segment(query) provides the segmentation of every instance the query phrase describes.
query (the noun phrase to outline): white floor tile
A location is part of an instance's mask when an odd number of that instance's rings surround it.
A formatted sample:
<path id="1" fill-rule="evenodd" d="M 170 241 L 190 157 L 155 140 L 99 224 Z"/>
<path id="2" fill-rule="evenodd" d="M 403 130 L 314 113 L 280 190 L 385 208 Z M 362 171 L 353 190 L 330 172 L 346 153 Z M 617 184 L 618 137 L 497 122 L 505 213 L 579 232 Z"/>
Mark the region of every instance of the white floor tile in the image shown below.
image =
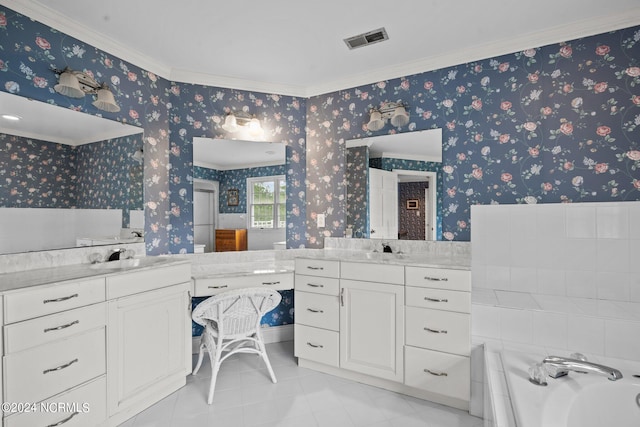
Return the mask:
<path id="1" fill-rule="evenodd" d="M 211 375 L 210 363 L 207 355 L 197 376 L 187 377 L 187 385 L 120 426 L 127 427 L 357 427 L 477 427 L 482 425 L 482 420 L 455 409 L 299 367 L 293 354 L 293 342 L 268 344 L 267 348 L 278 382 L 273 384 L 262 361 L 254 355 L 239 355 L 224 362 L 218 376 L 212 406 L 206 403 Z M 194 365 L 197 359 L 194 355 Z"/>

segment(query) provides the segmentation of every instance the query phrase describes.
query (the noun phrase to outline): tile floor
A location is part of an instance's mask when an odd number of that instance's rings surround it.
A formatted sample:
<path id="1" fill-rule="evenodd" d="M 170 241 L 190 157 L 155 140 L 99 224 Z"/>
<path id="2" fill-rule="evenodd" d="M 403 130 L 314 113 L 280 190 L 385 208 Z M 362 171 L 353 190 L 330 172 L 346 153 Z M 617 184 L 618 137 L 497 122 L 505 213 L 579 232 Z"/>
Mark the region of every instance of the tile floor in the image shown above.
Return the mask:
<path id="1" fill-rule="evenodd" d="M 277 385 L 272 383 L 264 366 L 256 355 L 237 355 L 224 362 L 220 371 L 212 405 L 206 405 L 206 399 L 210 377 L 210 365 L 207 356 L 198 375 L 188 377 L 186 386 L 124 423 L 119 427 L 342 427 L 482 427 L 483 421 L 462 411 L 298 367 L 293 352 L 293 341 L 267 344 L 267 350 L 278 381 Z"/>

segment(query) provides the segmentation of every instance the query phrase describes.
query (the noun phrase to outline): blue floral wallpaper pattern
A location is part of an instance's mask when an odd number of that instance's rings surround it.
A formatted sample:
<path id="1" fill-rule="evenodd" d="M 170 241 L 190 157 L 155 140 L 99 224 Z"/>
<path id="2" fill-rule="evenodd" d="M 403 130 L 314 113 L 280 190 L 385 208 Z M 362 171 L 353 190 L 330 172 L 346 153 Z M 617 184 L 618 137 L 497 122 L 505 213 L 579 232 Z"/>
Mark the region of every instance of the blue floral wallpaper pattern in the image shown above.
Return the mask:
<path id="1" fill-rule="evenodd" d="M 640 200 L 640 26 L 603 34 L 528 50 L 316 96 L 308 99 L 307 124 L 307 191 L 308 247 L 321 247 L 324 235 L 342 236 L 345 225 L 345 140 L 398 132 L 407 132 L 435 128 L 443 128 L 442 237 L 447 240 L 470 240 L 470 206 L 475 204 L 544 203 Z M 370 132 L 365 127 L 370 109 L 385 101 L 399 101 L 408 105 L 411 116 L 408 126 L 397 130 L 388 126 L 377 132 Z M 318 229 L 315 224 L 316 213 L 326 213 L 327 228 Z"/>
<path id="2" fill-rule="evenodd" d="M 24 208 L 28 207 L 39 208 L 75 208 L 77 201 L 77 169 L 76 164 L 78 152 L 74 147 L 66 145 L 6 134 L 0 132 L 0 207 Z"/>
<path id="3" fill-rule="evenodd" d="M 76 146 L 72 146 L 5 134 L 0 134 L 1 147 L 0 152 L 0 179 L 4 182 L 0 189 L 0 206 L 5 207 L 118 209 L 123 210 L 123 227 L 128 227 L 130 209 L 143 209 L 142 182 L 142 166 L 132 159 L 131 154 L 142 146 L 142 136 L 136 135 Z"/>
<path id="4" fill-rule="evenodd" d="M 368 187 L 369 149 L 365 146 L 353 147 L 347 149 L 347 166 L 345 174 L 345 178 L 347 183 L 347 199 L 346 203 L 347 227 L 351 226 L 352 232 L 352 237 L 369 237 L 370 226 L 368 213 L 369 199 Z"/>

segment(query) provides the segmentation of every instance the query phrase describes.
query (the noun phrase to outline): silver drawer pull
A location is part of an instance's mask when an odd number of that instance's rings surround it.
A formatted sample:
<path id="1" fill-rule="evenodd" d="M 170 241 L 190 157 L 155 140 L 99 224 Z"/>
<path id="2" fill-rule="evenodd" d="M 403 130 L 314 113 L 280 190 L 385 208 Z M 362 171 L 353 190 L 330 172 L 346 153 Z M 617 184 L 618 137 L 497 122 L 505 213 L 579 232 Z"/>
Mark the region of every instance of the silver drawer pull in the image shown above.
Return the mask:
<path id="1" fill-rule="evenodd" d="M 308 308 L 307 308 L 307 311 L 314 313 L 325 313 L 323 312 L 325 311 L 316 309 Z"/>
<path id="2" fill-rule="evenodd" d="M 323 346 L 318 344 L 314 344 L 310 342 L 307 342 L 307 345 L 314 348 L 323 348 Z"/>
<path id="3" fill-rule="evenodd" d="M 322 270 L 325 268 L 321 267 L 307 266 L 307 269 L 314 270 Z"/>
<path id="4" fill-rule="evenodd" d="M 447 303 L 448 301 L 448 299 L 441 299 L 426 297 L 424 297 L 424 300 L 432 302 L 443 302 Z"/>
<path id="5" fill-rule="evenodd" d="M 307 283 L 308 286 L 316 288 L 322 288 L 325 286 L 321 284 L 319 284 Z"/>
<path id="6" fill-rule="evenodd" d="M 448 333 L 447 330 L 436 330 L 426 327 L 424 327 L 424 330 L 432 333 L 436 333 L 440 334 L 441 333 L 446 334 Z"/>
<path id="7" fill-rule="evenodd" d="M 208 288 L 213 289 L 219 289 L 226 288 L 229 286 L 227 285 L 218 285 L 214 286 L 208 286 Z"/>
<path id="8" fill-rule="evenodd" d="M 52 372 L 58 371 L 66 368 L 79 361 L 77 358 L 63 365 L 53 368 L 47 369 L 43 371 L 43 374 L 46 374 Z"/>
<path id="9" fill-rule="evenodd" d="M 44 333 L 50 332 L 51 331 L 55 331 L 65 329 L 72 326 L 76 324 L 79 324 L 79 320 L 77 320 L 70 323 L 63 325 L 55 327 L 48 328 L 44 329 Z"/>
<path id="10" fill-rule="evenodd" d="M 424 369 L 424 372 L 436 376 L 447 376 L 449 375 L 445 372 L 438 372 L 432 371 L 428 369 Z"/>
<path id="11" fill-rule="evenodd" d="M 424 278 L 425 280 L 434 281 L 448 281 L 448 278 L 444 277 L 444 278 L 435 277 L 425 276 Z"/>
<path id="12" fill-rule="evenodd" d="M 60 297 L 62 298 L 43 300 L 44 305 L 45 304 L 55 302 L 60 302 L 75 298 L 79 296 L 77 293 L 66 297 Z"/>
<path id="13" fill-rule="evenodd" d="M 280 281 L 277 281 L 273 282 L 262 282 L 263 285 L 276 285 L 280 284 Z"/>
<path id="14" fill-rule="evenodd" d="M 68 417 L 64 419 L 57 423 L 48 425 L 47 427 L 57 427 L 62 425 L 66 423 L 80 413 L 76 411 L 76 412 L 73 413 Z"/>

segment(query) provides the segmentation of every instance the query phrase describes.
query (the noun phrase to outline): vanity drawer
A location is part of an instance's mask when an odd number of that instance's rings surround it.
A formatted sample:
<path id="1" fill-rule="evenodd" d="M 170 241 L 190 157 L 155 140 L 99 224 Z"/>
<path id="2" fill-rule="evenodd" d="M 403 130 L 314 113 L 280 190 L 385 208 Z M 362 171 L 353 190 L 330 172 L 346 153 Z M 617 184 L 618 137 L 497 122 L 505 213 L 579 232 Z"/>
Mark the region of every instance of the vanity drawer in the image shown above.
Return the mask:
<path id="1" fill-rule="evenodd" d="M 328 295 L 333 295 L 337 296 L 339 293 L 339 279 L 335 278 L 319 277 L 296 274 L 295 277 L 295 289 L 301 291 L 309 292 Z"/>
<path id="2" fill-rule="evenodd" d="M 105 278 L 95 278 L 93 279 L 69 282 L 6 294 L 4 298 L 4 308 L 5 324 L 8 324 L 63 311 L 100 302 L 105 301 Z"/>
<path id="3" fill-rule="evenodd" d="M 191 264 L 182 264 L 155 268 L 147 270 L 132 272 L 124 274 L 110 276 L 106 278 L 106 291 L 108 300 L 153 290 L 186 282 L 190 282 L 191 278 Z"/>
<path id="4" fill-rule="evenodd" d="M 467 270 L 442 269 L 422 267 L 406 266 L 406 286 L 413 286 L 424 287 L 471 292 L 471 272 Z"/>
<path id="5" fill-rule="evenodd" d="M 13 353 L 61 339 L 106 325 L 107 316 L 106 303 L 96 304 L 38 318 L 12 324 L 4 327 L 4 334 L 5 354 Z"/>
<path id="6" fill-rule="evenodd" d="M 341 278 L 362 281 L 375 282 L 382 283 L 403 285 L 405 277 L 404 268 L 406 267 L 399 265 L 387 265 L 351 262 L 341 262 Z"/>
<path id="7" fill-rule="evenodd" d="M 470 359 L 467 357 L 437 352 L 428 350 L 405 346 L 405 379 L 404 383 L 408 386 L 467 401 L 470 399 Z"/>
<path id="8" fill-rule="evenodd" d="M 470 313 L 471 305 L 471 296 L 470 292 L 458 291 L 453 291 L 447 290 L 406 286 L 406 305 L 410 306 L 465 313 Z"/>
<path id="9" fill-rule="evenodd" d="M 81 386 L 42 402 L 43 408 L 57 408 L 58 403 L 62 402 L 66 405 L 63 411 L 50 411 L 40 410 L 40 404 L 38 404 L 38 411 L 34 412 L 14 414 L 4 419 L 4 427 L 13 427 L 53 426 L 70 427 L 83 427 L 100 425 L 106 418 L 106 376 L 99 378 Z"/>
<path id="10" fill-rule="evenodd" d="M 195 296 L 209 296 L 218 294 L 229 290 L 253 287 L 263 287 L 278 290 L 288 290 L 294 287 L 292 273 L 279 273 L 275 274 L 249 274 L 244 276 L 222 277 L 214 277 L 195 280 Z"/>
<path id="11" fill-rule="evenodd" d="M 412 307 L 406 307 L 406 344 L 413 346 L 427 348 L 440 351 L 468 356 L 470 352 L 470 315 L 459 313 Z"/>
<path id="12" fill-rule="evenodd" d="M 319 276 L 336 278 L 340 278 L 340 262 L 332 260 L 323 260 L 296 258 L 295 261 L 295 273 L 313 276 Z"/>
<path id="13" fill-rule="evenodd" d="M 337 331 L 339 330 L 339 304 L 337 296 L 324 295 L 295 291 L 295 298 L 296 316 L 295 321 L 299 324 Z"/>
<path id="14" fill-rule="evenodd" d="M 102 328 L 20 352 L 10 354 L 4 357 L 5 388 L 4 401 L 11 402 L 38 402 L 105 373 L 105 329 Z"/>
<path id="15" fill-rule="evenodd" d="M 338 367 L 339 365 L 339 334 L 338 332 L 296 324 L 294 328 L 294 355 L 297 357 L 314 361 L 328 365 Z"/>

